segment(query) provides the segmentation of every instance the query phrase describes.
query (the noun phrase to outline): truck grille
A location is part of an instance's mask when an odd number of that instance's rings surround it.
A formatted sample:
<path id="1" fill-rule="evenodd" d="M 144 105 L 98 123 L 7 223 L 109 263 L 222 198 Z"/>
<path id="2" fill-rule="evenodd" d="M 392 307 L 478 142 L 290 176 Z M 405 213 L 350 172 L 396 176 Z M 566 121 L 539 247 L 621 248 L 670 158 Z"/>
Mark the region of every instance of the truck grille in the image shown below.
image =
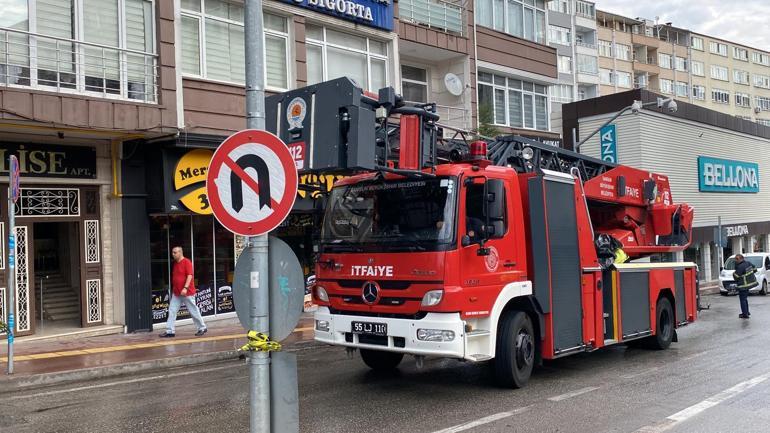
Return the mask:
<path id="1" fill-rule="evenodd" d="M 381 289 L 386 290 L 404 290 L 408 289 L 411 285 L 411 281 L 395 280 L 383 280 L 381 281 L 375 281 Z M 356 289 L 360 289 L 364 283 L 369 280 L 334 280 L 341 288 Z"/>

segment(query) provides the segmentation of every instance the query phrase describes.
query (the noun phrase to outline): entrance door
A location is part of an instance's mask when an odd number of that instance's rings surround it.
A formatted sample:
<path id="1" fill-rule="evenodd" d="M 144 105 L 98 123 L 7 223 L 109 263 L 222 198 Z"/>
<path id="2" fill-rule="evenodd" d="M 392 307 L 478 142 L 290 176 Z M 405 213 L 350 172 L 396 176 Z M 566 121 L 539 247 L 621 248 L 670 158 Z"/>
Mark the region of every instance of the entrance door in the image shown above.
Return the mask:
<path id="1" fill-rule="evenodd" d="M 53 328 L 59 331 L 69 328 L 81 328 L 81 253 L 79 247 L 79 225 L 77 221 L 69 222 L 38 222 L 33 224 L 32 251 L 34 262 L 34 272 L 31 276 L 34 280 L 36 307 L 35 316 L 39 329 L 44 331 Z"/>

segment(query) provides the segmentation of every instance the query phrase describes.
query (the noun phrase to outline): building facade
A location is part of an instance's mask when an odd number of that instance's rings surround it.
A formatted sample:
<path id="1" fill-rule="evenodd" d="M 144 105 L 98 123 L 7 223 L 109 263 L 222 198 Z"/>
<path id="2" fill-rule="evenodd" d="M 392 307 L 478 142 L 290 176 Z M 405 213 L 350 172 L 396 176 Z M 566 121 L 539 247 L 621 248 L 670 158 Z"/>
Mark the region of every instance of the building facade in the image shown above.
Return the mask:
<path id="1" fill-rule="evenodd" d="M 597 14 L 600 96 L 626 91 L 633 88 L 642 88 L 713 110 L 765 125 L 770 124 L 770 53 L 763 50 L 678 28 L 669 23 L 662 24 L 639 18 L 634 19 L 599 10 Z"/>
<path id="2" fill-rule="evenodd" d="M 549 44 L 557 49 L 557 59 L 559 78 L 559 82 L 551 87 L 551 126 L 553 131 L 561 131 L 561 104 L 595 97 L 599 95 L 599 80 L 596 11 L 594 3 L 581 0 L 557 0 L 548 2 Z"/>
<path id="3" fill-rule="evenodd" d="M 245 127 L 243 2 L 219 0 L 0 0 L 0 151 L 4 162 L 11 152 L 22 161 L 22 191 L 16 210 L 16 302 L 9 306 L 7 288 L 0 285 L 0 318 L 5 320 L 10 307 L 17 311 L 17 335 L 103 325 L 125 326 L 129 331 L 149 329 L 166 318 L 171 248 L 179 244 L 194 263 L 200 309 L 209 317 L 232 315 L 232 274 L 243 240 L 224 230 L 212 216 L 204 189 L 205 171 L 213 150 L 229 135 Z M 548 141 L 559 136 L 551 131 L 549 87 L 558 82 L 556 49 L 548 46 L 547 3 L 543 0 L 452 2 L 429 0 L 378 1 L 354 0 L 344 11 L 313 0 L 265 0 L 264 8 L 266 92 L 275 93 L 349 75 L 367 92 L 391 85 L 410 102 L 435 102 L 444 126 L 470 131 L 487 122 L 501 133 L 521 133 Z M 323 193 L 346 172 L 304 173 L 299 182 L 316 187 L 312 192 L 301 190 L 292 215 L 275 233 L 291 244 L 309 274 L 312 270 L 314 235 L 323 206 Z M 0 238 L 8 229 L 6 217 L 0 218 Z M 0 166 L 0 182 L 7 181 L 7 167 Z M 11 269 L 2 261 L 0 279 Z"/>
<path id="4" fill-rule="evenodd" d="M 770 179 L 765 175 L 770 169 L 770 158 L 764 150 L 770 145 L 770 127 L 691 104 L 682 101 L 676 114 L 657 109 L 643 109 L 636 113 L 628 111 L 613 122 L 615 130 L 614 140 L 605 141 L 601 149 L 599 135 L 590 139 L 580 148 L 581 152 L 593 157 L 606 157 L 606 149 L 613 149 L 616 162 L 668 176 L 674 203 L 687 203 L 695 209 L 694 229 L 690 248 L 675 258 L 695 262 L 699 265 L 701 281 L 709 282 L 717 281 L 721 260 L 739 252 L 770 251 Z M 644 90 L 631 90 L 565 106 L 565 125 L 587 135 L 601 126 L 614 115 L 637 100 L 652 102 L 661 95 Z M 717 230 L 721 222 L 723 230 L 721 239 Z"/>

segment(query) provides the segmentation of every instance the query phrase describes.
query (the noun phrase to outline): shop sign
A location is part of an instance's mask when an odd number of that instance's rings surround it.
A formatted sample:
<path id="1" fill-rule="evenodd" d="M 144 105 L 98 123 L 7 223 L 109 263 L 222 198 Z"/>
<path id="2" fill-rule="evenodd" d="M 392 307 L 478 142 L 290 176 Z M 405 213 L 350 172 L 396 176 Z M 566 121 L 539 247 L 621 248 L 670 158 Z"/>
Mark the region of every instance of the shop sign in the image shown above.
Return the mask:
<path id="1" fill-rule="evenodd" d="M 754 193 L 759 193 L 759 168 L 758 164 L 754 163 L 699 156 L 698 161 L 699 191 L 704 192 Z"/>
<path id="2" fill-rule="evenodd" d="M 616 126 L 613 124 L 609 124 L 601 128 L 600 133 L 600 150 L 601 160 L 612 163 L 618 163 L 617 150 L 617 137 Z"/>
<path id="3" fill-rule="evenodd" d="M 14 155 L 18 157 L 19 172 L 22 177 L 48 177 L 96 179 L 96 151 L 94 147 L 80 146 L 71 146 L 44 144 L 15 143 L 1 142 L 0 147 L 0 176 L 9 176 L 9 156 Z"/>
<path id="4" fill-rule="evenodd" d="M 311 174 L 299 175 L 299 184 L 302 186 L 307 186 L 312 187 L 310 191 L 301 189 L 298 190 L 298 197 L 302 199 L 309 198 L 314 200 L 330 192 L 335 182 L 336 182 L 349 176 L 341 174 L 318 174 L 315 173 Z"/>
<path id="5" fill-rule="evenodd" d="M 183 195 L 178 199 L 185 208 L 197 214 L 208 215 L 213 214 L 208 200 L 205 182 L 208 168 L 213 152 L 205 149 L 197 149 L 188 152 L 180 158 L 176 165 L 174 173 L 174 191 Z"/>
<path id="6" fill-rule="evenodd" d="M 343 19 L 390 31 L 393 29 L 393 5 L 392 0 L 283 0 L 284 2 L 312 10 L 335 16 Z"/>
<path id="7" fill-rule="evenodd" d="M 745 236 L 750 234 L 748 225 L 737 225 L 735 226 L 728 226 L 723 228 L 724 236 L 727 238 L 732 237 Z"/>

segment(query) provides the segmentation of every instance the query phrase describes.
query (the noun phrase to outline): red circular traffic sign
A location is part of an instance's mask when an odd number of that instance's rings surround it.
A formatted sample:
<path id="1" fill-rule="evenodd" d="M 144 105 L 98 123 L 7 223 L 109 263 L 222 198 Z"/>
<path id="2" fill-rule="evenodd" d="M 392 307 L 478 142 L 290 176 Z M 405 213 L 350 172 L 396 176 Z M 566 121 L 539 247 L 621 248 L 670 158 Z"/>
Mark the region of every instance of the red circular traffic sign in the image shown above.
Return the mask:
<path id="1" fill-rule="evenodd" d="M 266 131 L 256 130 L 242 130 L 230 136 L 217 148 L 210 162 L 206 183 L 208 198 L 214 215 L 223 226 L 234 233 L 246 236 L 256 236 L 269 232 L 278 226 L 289 214 L 296 198 L 298 183 L 298 176 L 294 160 L 287 147 L 278 137 Z"/>

